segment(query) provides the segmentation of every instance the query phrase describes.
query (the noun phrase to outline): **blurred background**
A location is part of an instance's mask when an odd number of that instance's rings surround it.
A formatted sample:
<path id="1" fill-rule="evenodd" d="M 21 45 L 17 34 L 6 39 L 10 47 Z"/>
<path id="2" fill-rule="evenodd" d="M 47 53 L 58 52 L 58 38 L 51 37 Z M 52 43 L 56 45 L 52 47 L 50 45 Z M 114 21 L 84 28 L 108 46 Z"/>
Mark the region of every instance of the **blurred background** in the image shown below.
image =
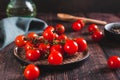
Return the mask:
<path id="1" fill-rule="evenodd" d="M 78 12 L 84 12 L 82 13 L 87 12 L 120 12 L 120 0 L 33 0 L 37 7 L 37 11 L 40 12 L 52 12 L 50 13 L 63 12 L 71 13 Z M 8 3 L 9 3 L 9 0 L 0 0 L 0 11 L 2 12 L 6 12 L 6 8 Z"/>

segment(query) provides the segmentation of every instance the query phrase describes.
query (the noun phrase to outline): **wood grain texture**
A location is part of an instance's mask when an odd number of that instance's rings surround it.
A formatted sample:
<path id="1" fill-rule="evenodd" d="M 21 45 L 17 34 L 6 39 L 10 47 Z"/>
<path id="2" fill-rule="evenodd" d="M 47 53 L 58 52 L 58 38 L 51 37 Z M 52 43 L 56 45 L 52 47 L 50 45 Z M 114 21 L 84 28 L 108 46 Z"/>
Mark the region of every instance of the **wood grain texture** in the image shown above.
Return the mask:
<path id="1" fill-rule="evenodd" d="M 120 69 L 117 69 L 113 70 L 109 69 L 107 65 L 107 61 L 108 57 L 113 56 L 111 55 L 116 55 L 120 56 L 120 44 L 119 42 L 115 42 L 105 38 L 100 42 L 99 43 L 92 41 L 91 37 L 88 33 L 87 29 L 88 25 L 85 26 L 82 30 L 78 32 L 74 32 L 71 28 L 71 23 L 73 22 L 66 22 L 58 20 L 55 13 L 39 13 L 37 17 L 38 18 L 42 19 L 48 23 L 48 25 L 53 25 L 54 27 L 57 23 L 61 23 L 66 26 L 67 31 L 66 33 L 69 37 L 73 37 L 73 38 L 77 37 L 81 37 L 85 38 L 88 44 L 88 50 L 90 54 L 90 56 L 86 59 L 85 63 L 74 68 L 69 69 L 67 69 L 52 71 L 46 70 L 48 71 L 42 72 L 45 70 L 42 70 L 40 77 L 36 80 L 119 80 L 120 78 Z M 14 43 L 12 43 L 9 45 L 1 51 L 0 52 L 0 80 L 25 80 L 23 75 L 23 71 L 22 66 L 16 59 L 13 54 Z M 111 22 L 119 22 L 120 20 L 120 15 L 119 13 L 115 14 L 111 13 L 84 13 L 86 14 L 78 13 L 73 13 L 73 15 L 80 16 L 82 16 L 96 19 L 103 20 L 107 21 L 108 23 Z M 103 31 L 104 27 L 105 26 L 98 25 L 101 31 Z M 0 14 L 1 19 L 5 17 L 5 15 L 4 14 Z M 74 67 L 74 65 L 70 65 L 72 66 Z"/>

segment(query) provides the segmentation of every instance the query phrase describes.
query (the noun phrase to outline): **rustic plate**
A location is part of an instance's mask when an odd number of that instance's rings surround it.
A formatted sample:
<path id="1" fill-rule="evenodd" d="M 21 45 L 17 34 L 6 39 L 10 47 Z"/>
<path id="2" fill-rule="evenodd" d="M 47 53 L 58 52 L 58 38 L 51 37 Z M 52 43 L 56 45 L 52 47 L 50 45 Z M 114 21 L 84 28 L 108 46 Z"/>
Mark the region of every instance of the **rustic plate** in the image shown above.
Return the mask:
<path id="1" fill-rule="evenodd" d="M 82 63 L 89 55 L 88 50 L 85 50 L 87 51 L 80 53 L 82 52 L 77 52 L 75 55 L 70 57 L 69 55 L 69 57 L 65 57 L 62 64 L 60 65 L 50 65 L 47 60 L 48 59 L 41 59 L 37 61 L 32 62 L 27 60 L 26 61 L 25 55 L 25 51 L 21 48 L 15 47 L 14 50 L 14 56 L 19 60 L 24 63 L 29 64 L 31 63 L 37 65 L 41 67 L 45 67 L 43 68 L 48 67 L 46 68 L 53 67 L 51 68 L 58 67 L 63 67 L 67 66 L 71 67 L 68 65 L 75 64 L 81 62 L 80 64 L 82 64 Z"/>

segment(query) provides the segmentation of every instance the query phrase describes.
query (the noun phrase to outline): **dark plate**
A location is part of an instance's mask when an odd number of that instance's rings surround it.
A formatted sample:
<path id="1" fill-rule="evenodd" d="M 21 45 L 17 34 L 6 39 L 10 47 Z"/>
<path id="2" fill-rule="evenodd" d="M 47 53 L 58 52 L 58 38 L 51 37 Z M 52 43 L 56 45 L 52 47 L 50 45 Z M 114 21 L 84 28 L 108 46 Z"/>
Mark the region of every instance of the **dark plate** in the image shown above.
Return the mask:
<path id="1" fill-rule="evenodd" d="M 55 69 L 60 68 L 64 68 L 69 66 L 70 67 L 71 66 L 72 67 L 76 65 L 77 64 L 78 65 L 81 64 L 82 64 L 82 63 L 89 55 L 88 50 L 87 50 L 84 52 L 78 52 L 73 56 L 69 57 L 71 56 L 67 57 L 65 57 L 62 64 L 58 65 L 50 65 L 47 60 L 48 59 L 41 59 L 37 61 L 32 62 L 25 59 L 25 51 L 21 48 L 15 47 L 14 50 L 14 56 L 19 60 L 21 60 L 19 61 L 25 64 L 30 64 L 31 63 L 44 68 L 57 68 Z M 80 64 L 78 64 L 76 63 L 78 63 Z M 75 65 L 72 65 L 73 64 Z"/>

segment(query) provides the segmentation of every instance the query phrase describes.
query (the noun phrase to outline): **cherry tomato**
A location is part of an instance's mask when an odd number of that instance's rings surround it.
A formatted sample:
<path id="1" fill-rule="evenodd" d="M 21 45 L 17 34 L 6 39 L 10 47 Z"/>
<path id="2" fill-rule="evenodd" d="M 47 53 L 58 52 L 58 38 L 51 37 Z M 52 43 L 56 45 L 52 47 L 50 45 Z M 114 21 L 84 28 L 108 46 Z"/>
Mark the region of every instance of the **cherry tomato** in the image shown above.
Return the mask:
<path id="1" fill-rule="evenodd" d="M 55 44 L 57 45 L 53 45 L 50 49 L 51 52 L 57 50 L 55 51 L 59 51 L 62 55 L 64 54 L 64 50 L 62 45 L 60 44 Z"/>
<path id="2" fill-rule="evenodd" d="M 39 51 L 40 50 L 42 54 L 44 54 L 48 52 L 50 48 L 50 44 L 42 43 L 40 43 L 38 47 L 39 47 Z"/>
<path id="3" fill-rule="evenodd" d="M 26 42 L 25 46 L 24 47 L 24 48 L 26 51 L 33 48 L 34 47 L 32 43 L 30 42 Z"/>
<path id="4" fill-rule="evenodd" d="M 80 23 L 78 22 L 73 22 L 72 25 L 72 29 L 76 31 L 79 31 L 82 27 Z"/>
<path id="5" fill-rule="evenodd" d="M 63 58 L 62 54 L 58 51 L 51 51 L 48 57 L 48 60 L 49 64 L 54 65 L 58 65 L 62 64 L 63 60 Z"/>
<path id="6" fill-rule="evenodd" d="M 92 39 L 95 41 L 100 41 L 103 37 L 103 33 L 100 31 L 95 31 L 92 35 Z"/>
<path id="7" fill-rule="evenodd" d="M 21 47 L 23 47 L 26 43 L 28 41 L 25 40 L 25 36 L 23 35 L 19 35 L 15 38 L 15 42 L 16 46 Z"/>
<path id="8" fill-rule="evenodd" d="M 92 33 L 99 30 L 98 26 L 95 24 L 91 24 L 88 26 L 88 30 L 91 34 Z"/>
<path id="9" fill-rule="evenodd" d="M 34 32 L 30 32 L 27 34 L 27 38 L 34 39 L 39 36 Z"/>
<path id="10" fill-rule="evenodd" d="M 67 40 L 69 38 L 64 34 L 62 34 L 58 36 L 58 40 Z"/>
<path id="11" fill-rule="evenodd" d="M 113 56 L 109 57 L 109 58 L 107 62 L 109 67 L 112 68 L 120 68 L 120 57 L 116 56 Z"/>
<path id="12" fill-rule="evenodd" d="M 38 78 L 40 74 L 40 71 L 38 67 L 32 64 L 28 64 L 30 65 L 27 65 L 24 71 L 24 77 L 29 80 L 34 80 Z"/>
<path id="13" fill-rule="evenodd" d="M 71 55 L 75 54 L 78 50 L 78 45 L 75 41 L 71 40 L 66 40 L 66 43 L 64 45 L 64 50 L 67 54 Z"/>
<path id="14" fill-rule="evenodd" d="M 48 40 L 49 41 L 53 41 L 51 40 L 55 39 L 56 36 L 55 35 L 52 31 L 47 30 L 43 32 L 43 35 L 44 39 Z"/>
<path id="15" fill-rule="evenodd" d="M 47 26 L 44 31 L 52 31 L 52 32 L 56 29 L 52 26 Z"/>
<path id="16" fill-rule="evenodd" d="M 76 21 L 76 22 L 80 23 L 82 28 L 86 25 L 85 24 L 83 20 L 79 19 Z"/>
<path id="17" fill-rule="evenodd" d="M 86 50 L 87 48 L 87 43 L 85 39 L 81 38 L 76 38 L 75 41 L 77 42 L 78 46 L 78 52 L 82 52 Z"/>
<path id="18" fill-rule="evenodd" d="M 35 61 L 39 59 L 41 55 L 39 50 L 35 49 L 29 49 L 31 50 L 27 50 L 26 53 L 26 59 L 27 59 L 31 61 Z"/>
<path id="19" fill-rule="evenodd" d="M 65 31 L 65 27 L 61 24 L 57 24 L 55 27 L 56 33 L 61 34 L 63 34 Z"/>
<path id="20" fill-rule="evenodd" d="M 56 33 L 54 33 L 55 40 L 56 38 L 57 40 L 59 35 Z"/>

